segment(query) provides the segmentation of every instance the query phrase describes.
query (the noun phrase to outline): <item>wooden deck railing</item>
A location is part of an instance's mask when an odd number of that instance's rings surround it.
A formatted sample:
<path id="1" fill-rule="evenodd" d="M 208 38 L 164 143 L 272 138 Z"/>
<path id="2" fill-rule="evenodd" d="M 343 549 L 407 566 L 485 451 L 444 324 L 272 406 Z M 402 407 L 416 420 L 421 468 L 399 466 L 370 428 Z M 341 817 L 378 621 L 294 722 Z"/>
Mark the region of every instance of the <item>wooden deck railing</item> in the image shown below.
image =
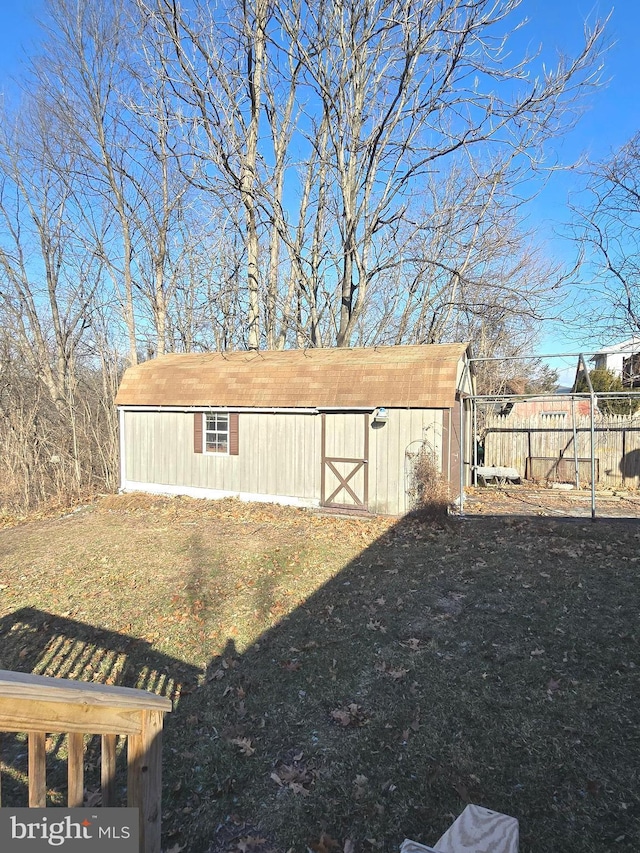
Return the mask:
<path id="1" fill-rule="evenodd" d="M 0 670 L 0 732 L 28 734 L 28 807 L 44 807 L 46 803 L 46 735 L 55 733 L 68 734 L 68 807 L 82 807 L 84 787 L 84 735 L 101 735 L 101 790 L 103 807 L 117 805 L 115 798 L 116 740 L 118 735 L 127 737 L 127 806 L 140 809 L 140 853 L 160 853 L 161 809 L 161 739 L 164 714 L 172 710 L 171 701 L 167 698 L 143 691 Z"/>

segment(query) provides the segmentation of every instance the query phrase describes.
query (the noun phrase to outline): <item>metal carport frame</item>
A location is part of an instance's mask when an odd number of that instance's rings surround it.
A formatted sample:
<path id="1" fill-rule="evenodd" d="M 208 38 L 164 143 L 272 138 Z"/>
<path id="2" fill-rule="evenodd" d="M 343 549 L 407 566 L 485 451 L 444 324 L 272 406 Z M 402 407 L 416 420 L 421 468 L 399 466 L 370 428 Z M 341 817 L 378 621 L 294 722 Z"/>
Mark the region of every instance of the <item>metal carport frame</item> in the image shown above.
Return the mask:
<path id="1" fill-rule="evenodd" d="M 466 475 L 467 469 L 473 475 L 477 466 L 477 455 L 478 437 L 477 420 L 478 406 L 482 404 L 533 400 L 548 401 L 562 399 L 572 399 L 572 404 L 577 400 L 589 399 L 590 405 L 590 465 L 591 497 L 591 518 L 594 522 L 597 516 L 596 505 L 596 465 L 595 414 L 598 399 L 621 399 L 640 398 L 640 393 L 632 391 L 620 392 L 595 392 L 591 382 L 585 356 L 593 355 L 595 352 L 557 353 L 538 355 L 499 357 L 472 357 L 467 364 L 472 367 L 475 363 L 483 362 L 534 361 L 577 358 L 576 377 L 581 370 L 587 382 L 588 392 L 582 393 L 572 392 L 551 394 L 532 393 L 528 394 L 473 394 L 466 397 L 471 403 L 471 415 L 472 433 L 470 447 L 470 458 L 466 458 L 467 444 L 464 440 L 463 427 L 463 415 L 464 405 L 461 406 L 461 462 L 459 515 L 464 515 Z M 575 432 L 575 418 L 572 424 Z M 574 455 L 577 453 L 574 441 Z"/>

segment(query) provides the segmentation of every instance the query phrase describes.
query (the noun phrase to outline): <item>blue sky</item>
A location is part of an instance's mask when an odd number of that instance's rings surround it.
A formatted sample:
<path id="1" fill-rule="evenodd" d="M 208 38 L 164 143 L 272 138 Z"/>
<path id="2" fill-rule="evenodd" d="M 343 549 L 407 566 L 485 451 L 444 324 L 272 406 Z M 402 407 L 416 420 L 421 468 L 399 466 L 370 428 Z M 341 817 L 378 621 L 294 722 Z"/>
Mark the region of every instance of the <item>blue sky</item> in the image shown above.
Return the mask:
<path id="1" fill-rule="evenodd" d="M 584 0 L 532 0 L 526 5 L 532 20 L 532 28 L 542 41 L 552 40 L 560 48 L 574 53 L 580 42 L 583 20 L 599 16 L 603 18 L 609 15 L 608 34 L 609 49 L 604 58 L 603 86 L 589 97 L 584 112 L 574 130 L 554 147 L 564 164 L 570 164 L 582 157 L 602 159 L 624 144 L 640 127 L 637 62 L 640 54 L 640 4 L 635 0 L 620 0 L 616 4 L 603 2 L 591 3 Z M 571 170 L 553 176 L 548 185 L 531 206 L 530 220 L 545 239 L 552 258 L 569 261 L 574 258 L 574 247 L 567 239 L 557 235 L 570 217 L 567 201 L 569 194 L 579 192 L 583 179 L 577 171 Z M 542 341 L 540 351 L 557 352 L 584 348 L 579 333 L 569 336 L 563 324 L 549 324 Z M 605 328 L 596 333 L 602 344 L 611 343 Z"/>
<path id="2" fill-rule="evenodd" d="M 604 0 L 524 0 L 520 12 L 531 20 L 521 34 L 534 50 L 541 42 L 545 52 L 559 50 L 571 54 L 577 51 L 581 42 L 585 20 L 611 15 L 607 36 L 611 46 L 605 58 L 604 78 L 610 81 L 590 97 L 578 125 L 567 137 L 552 145 L 553 153 L 566 164 L 574 162 L 583 154 L 595 159 L 604 157 L 624 143 L 640 126 L 637 62 L 640 55 L 640 0 L 619 0 L 615 3 Z M 530 205 L 529 226 L 535 228 L 550 258 L 568 262 L 574 257 L 574 245 L 557 235 L 570 216 L 567 204 L 568 193 L 579 189 L 582 178 L 574 171 L 554 174 L 544 189 Z M 4 23 L 0 33 L 0 90 L 10 91 L 10 76 L 19 72 L 21 60 L 32 50 L 38 31 L 33 19 L 43 8 L 42 0 L 0 0 Z M 545 327 L 538 352 L 572 352 L 585 348 L 584 342 L 568 336 L 567 327 L 556 323 Z M 599 344 L 611 343 L 605 329 L 601 329 Z M 593 349 L 594 344 L 591 340 L 587 347 Z"/>
<path id="3" fill-rule="evenodd" d="M 38 29 L 34 22 L 34 16 L 38 14 L 42 8 L 42 0 L 0 0 L 3 24 L 0 30 L 0 74 L 2 78 L 1 90 L 6 90 L 6 78 L 18 71 L 21 61 L 30 48 L 30 44 L 38 34 Z"/>

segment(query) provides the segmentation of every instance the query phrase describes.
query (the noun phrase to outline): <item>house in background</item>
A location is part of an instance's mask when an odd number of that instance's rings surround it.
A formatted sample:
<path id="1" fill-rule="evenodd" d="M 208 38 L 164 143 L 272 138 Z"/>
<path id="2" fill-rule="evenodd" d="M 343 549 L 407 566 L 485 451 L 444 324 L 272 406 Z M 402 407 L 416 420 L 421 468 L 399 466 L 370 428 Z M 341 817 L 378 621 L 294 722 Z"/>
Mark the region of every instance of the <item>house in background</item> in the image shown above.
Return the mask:
<path id="1" fill-rule="evenodd" d="M 452 499 L 460 493 L 461 431 L 466 446 L 470 441 L 468 395 L 474 393 L 468 344 L 458 344 L 169 355 L 127 369 L 116 399 L 120 416 L 121 490 L 211 498 L 227 497 L 398 515 L 410 510 L 411 457 L 424 445 L 432 452 L 440 471 L 451 484 Z"/>
<path id="2" fill-rule="evenodd" d="M 632 337 L 624 342 L 601 349 L 590 358 L 594 369 L 606 369 L 611 371 L 622 379 L 623 385 L 630 388 L 640 387 L 640 337 Z"/>

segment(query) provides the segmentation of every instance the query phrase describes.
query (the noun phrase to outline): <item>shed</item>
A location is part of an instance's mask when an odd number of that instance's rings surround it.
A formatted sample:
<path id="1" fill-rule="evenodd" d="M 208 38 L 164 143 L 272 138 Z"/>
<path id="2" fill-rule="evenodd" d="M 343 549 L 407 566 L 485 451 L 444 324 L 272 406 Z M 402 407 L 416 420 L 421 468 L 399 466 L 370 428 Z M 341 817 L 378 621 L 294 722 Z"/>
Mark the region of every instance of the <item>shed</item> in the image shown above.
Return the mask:
<path id="1" fill-rule="evenodd" d="M 460 493 L 460 433 L 469 438 L 466 398 L 472 391 L 468 344 L 454 344 L 167 355 L 127 369 L 117 395 L 120 428 L 121 490 L 215 498 L 229 497 L 304 506 L 322 506 L 392 515 L 402 514 L 411 508 L 408 497 L 412 457 L 423 445 L 433 454 L 444 477 L 452 484 L 452 498 Z"/>

